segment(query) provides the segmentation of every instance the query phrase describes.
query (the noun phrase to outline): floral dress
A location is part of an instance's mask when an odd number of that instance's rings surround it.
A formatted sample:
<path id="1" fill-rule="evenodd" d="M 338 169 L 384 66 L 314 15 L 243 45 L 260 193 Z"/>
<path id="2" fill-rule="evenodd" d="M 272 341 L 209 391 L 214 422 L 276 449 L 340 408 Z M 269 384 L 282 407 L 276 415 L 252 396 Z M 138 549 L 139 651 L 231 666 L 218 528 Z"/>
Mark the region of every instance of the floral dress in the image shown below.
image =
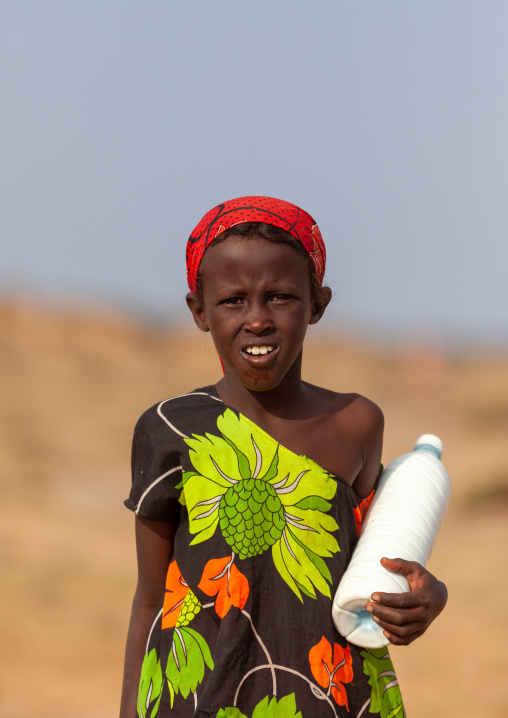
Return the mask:
<path id="1" fill-rule="evenodd" d="M 160 607 L 149 634 L 140 680 L 137 709 L 140 718 L 173 716 L 178 718 L 333 718 L 375 715 L 384 718 L 405 717 L 399 687 L 387 649 L 366 650 L 348 643 L 335 629 L 331 616 L 332 599 L 354 548 L 365 502 L 360 503 L 350 486 L 309 459 L 287 449 L 243 415 L 224 405 L 213 386 L 184 395 L 163 401 L 143 414 L 135 428 L 132 457 L 133 485 L 126 506 L 145 519 L 165 522 L 178 508 L 180 519 Z"/>

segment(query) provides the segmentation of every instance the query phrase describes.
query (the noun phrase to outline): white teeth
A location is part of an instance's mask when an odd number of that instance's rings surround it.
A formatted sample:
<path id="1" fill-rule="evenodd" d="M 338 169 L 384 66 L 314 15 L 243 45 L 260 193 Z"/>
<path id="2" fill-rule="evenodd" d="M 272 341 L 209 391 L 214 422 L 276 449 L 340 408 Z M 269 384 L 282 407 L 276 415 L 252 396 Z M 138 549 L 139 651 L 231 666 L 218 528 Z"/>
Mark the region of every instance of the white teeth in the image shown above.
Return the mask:
<path id="1" fill-rule="evenodd" d="M 258 355 L 265 355 L 273 351 L 273 346 L 250 346 L 245 349 L 246 353 L 257 356 Z"/>

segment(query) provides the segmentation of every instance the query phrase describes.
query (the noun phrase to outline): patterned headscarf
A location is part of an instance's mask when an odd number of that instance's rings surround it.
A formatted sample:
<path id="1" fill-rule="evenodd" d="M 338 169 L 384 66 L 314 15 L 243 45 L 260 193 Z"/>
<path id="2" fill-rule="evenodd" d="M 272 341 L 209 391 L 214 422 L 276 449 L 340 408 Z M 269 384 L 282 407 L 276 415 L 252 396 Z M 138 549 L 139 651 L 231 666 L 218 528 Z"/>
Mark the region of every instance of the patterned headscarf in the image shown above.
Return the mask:
<path id="1" fill-rule="evenodd" d="M 285 201 L 273 198 L 260 196 L 248 196 L 227 201 L 210 210 L 201 220 L 192 232 L 187 243 L 186 256 L 188 285 L 192 293 L 196 291 L 196 280 L 200 263 L 207 248 L 214 239 L 228 229 L 238 224 L 249 222 L 261 222 L 283 229 L 301 243 L 308 253 L 312 261 L 319 285 L 322 285 L 325 268 L 326 252 L 323 240 L 318 226 L 310 215 L 295 205 Z"/>

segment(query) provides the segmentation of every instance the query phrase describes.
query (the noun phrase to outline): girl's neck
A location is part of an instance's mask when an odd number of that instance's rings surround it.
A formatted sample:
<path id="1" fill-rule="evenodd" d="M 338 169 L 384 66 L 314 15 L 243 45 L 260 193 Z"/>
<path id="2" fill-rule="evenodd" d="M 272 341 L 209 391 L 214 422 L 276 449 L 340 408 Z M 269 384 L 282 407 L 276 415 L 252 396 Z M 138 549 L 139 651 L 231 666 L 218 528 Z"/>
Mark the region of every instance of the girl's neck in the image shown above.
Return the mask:
<path id="1" fill-rule="evenodd" d="M 268 415 L 282 419 L 293 418 L 304 410 L 308 393 L 308 385 L 301 380 L 301 358 L 300 356 L 282 382 L 276 387 L 267 391 L 254 391 L 247 388 L 237 381 L 235 377 L 227 373 L 215 386 L 223 402 L 254 420 L 261 419 Z"/>

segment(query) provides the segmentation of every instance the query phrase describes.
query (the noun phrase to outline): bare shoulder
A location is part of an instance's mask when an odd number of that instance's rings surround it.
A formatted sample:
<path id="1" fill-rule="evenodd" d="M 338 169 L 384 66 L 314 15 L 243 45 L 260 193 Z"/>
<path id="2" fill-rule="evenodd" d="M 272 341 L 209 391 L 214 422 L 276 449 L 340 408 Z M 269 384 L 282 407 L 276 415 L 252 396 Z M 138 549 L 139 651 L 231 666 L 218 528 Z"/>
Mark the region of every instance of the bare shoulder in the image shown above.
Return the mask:
<path id="1" fill-rule="evenodd" d="M 311 390 L 316 424 L 319 428 L 321 444 L 316 450 L 322 457 L 323 465 L 332 468 L 334 473 L 350 483 L 360 498 L 368 496 L 374 486 L 381 462 L 384 426 L 384 415 L 376 403 L 357 393 L 338 393 L 313 386 Z"/>
<path id="2" fill-rule="evenodd" d="M 350 413 L 348 419 L 356 423 L 358 427 L 367 433 L 383 431 L 384 427 L 384 416 L 382 410 L 376 403 L 360 394 L 350 395 L 354 397 L 349 405 L 349 409 Z"/>
<path id="3" fill-rule="evenodd" d="M 346 422 L 353 428 L 367 433 L 383 431 L 384 425 L 384 416 L 380 407 L 373 401 L 357 393 L 340 393 L 318 387 L 312 386 L 314 396 L 319 400 L 315 403 L 319 410 L 334 417 L 339 423 Z"/>

